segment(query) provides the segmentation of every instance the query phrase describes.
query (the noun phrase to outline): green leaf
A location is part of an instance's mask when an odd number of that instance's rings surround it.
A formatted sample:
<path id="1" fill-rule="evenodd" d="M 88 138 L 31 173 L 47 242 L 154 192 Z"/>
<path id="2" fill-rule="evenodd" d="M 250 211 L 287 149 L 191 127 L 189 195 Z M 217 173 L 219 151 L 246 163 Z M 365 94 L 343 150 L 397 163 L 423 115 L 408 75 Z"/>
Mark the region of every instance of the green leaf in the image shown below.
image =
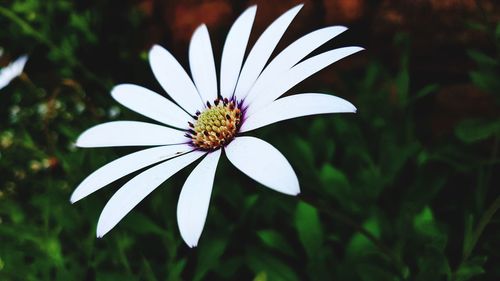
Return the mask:
<path id="1" fill-rule="evenodd" d="M 253 207 L 257 201 L 258 199 L 258 195 L 254 194 L 255 195 L 251 195 L 245 198 L 244 207 L 245 210 L 247 210 Z"/>
<path id="2" fill-rule="evenodd" d="M 470 29 L 481 31 L 483 31 L 483 32 L 487 30 L 487 26 L 486 26 L 482 23 L 477 22 L 468 20 L 465 22 L 465 26 Z"/>
<path id="3" fill-rule="evenodd" d="M 261 272 L 257 274 L 253 280 L 254 281 L 266 281 L 268 280 L 266 272 Z"/>
<path id="4" fill-rule="evenodd" d="M 420 213 L 415 216 L 414 220 L 414 224 L 415 228 L 420 229 L 426 227 L 428 224 L 433 222 L 434 220 L 433 213 L 432 215 L 432 211 L 427 205 Z"/>
<path id="5" fill-rule="evenodd" d="M 464 229 L 463 253 L 464 254 L 470 252 L 470 249 L 472 249 L 474 242 L 475 244 L 474 238 L 475 240 L 473 228 L 474 226 L 474 218 L 473 214 L 468 213 L 465 218 Z"/>
<path id="6" fill-rule="evenodd" d="M 481 217 L 472 234 L 468 240 L 464 241 L 464 246 L 467 246 L 466 248 L 464 247 L 464 253 L 463 255 L 465 259 L 471 254 L 474 248 L 483 232 L 486 227 L 491 221 L 496 212 L 500 209 L 500 196 L 498 196 L 492 204 L 488 208 Z"/>
<path id="7" fill-rule="evenodd" d="M 335 193 L 336 190 L 343 191 L 349 188 L 349 182 L 347 178 L 343 172 L 337 169 L 331 165 L 327 163 L 322 168 L 320 172 L 320 177 L 322 182 L 325 186 L 326 192 L 330 193 L 331 192 Z"/>
<path id="8" fill-rule="evenodd" d="M 418 271 L 415 280 L 420 281 L 446 280 L 450 280 L 451 276 L 451 269 L 447 258 L 444 252 L 444 248 L 439 247 L 435 247 L 432 245 L 427 245 L 421 249 L 419 254 L 417 257 L 418 267 Z"/>
<path id="9" fill-rule="evenodd" d="M 250 249 L 246 257 L 246 261 L 247 265 L 251 268 L 256 275 L 267 275 L 267 280 L 280 281 L 298 281 L 300 280 L 294 270 L 286 263 L 264 252 L 259 251 Z"/>
<path id="10" fill-rule="evenodd" d="M 323 233 L 317 210 L 316 208 L 309 204 L 304 202 L 299 202 L 297 205 L 295 215 L 295 226 L 298 233 L 299 238 L 307 254 L 311 258 L 317 256 L 321 249 L 323 245 Z"/>
<path id="11" fill-rule="evenodd" d="M 487 259 L 487 258 L 483 256 L 479 256 L 471 259 L 461 264 L 457 270 L 455 274 L 455 280 L 458 281 L 465 281 L 469 280 L 474 277 L 482 274 L 485 273 L 483 266 Z"/>
<path id="12" fill-rule="evenodd" d="M 371 91 L 373 88 L 382 71 L 382 67 L 379 63 L 373 62 L 366 67 L 366 72 L 364 80 L 362 82 L 363 89 L 366 91 Z"/>
<path id="13" fill-rule="evenodd" d="M 123 227 L 140 234 L 150 234 L 165 235 L 166 232 L 152 220 L 147 216 L 137 211 L 134 211 L 127 215 L 127 218 L 123 222 Z"/>
<path id="14" fill-rule="evenodd" d="M 186 259 L 181 259 L 172 264 L 173 265 L 169 268 L 168 269 L 168 278 L 165 280 L 182 280 L 181 275 L 185 267 L 187 262 Z M 117 279 L 115 280 L 120 280 L 118 279 Z"/>
<path id="15" fill-rule="evenodd" d="M 362 256 L 367 253 L 372 252 L 375 248 L 372 242 L 365 237 L 362 233 L 356 232 L 351 238 L 347 246 L 346 250 L 349 256 L 353 257 L 358 256 Z M 371 217 L 363 223 L 363 228 L 367 230 L 370 233 L 377 238 L 379 238 L 381 234 L 381 230 L 380 225 L 376 217 Z"/>
<path id="16" fill-rule="evenodd" d="M 481 52 L 474 50 L 468 50 L 467 52 L 468 56 L 472 59 L 477 63 L 481 65 L 492 66 L 496 66 L 498 63 L 499 62 L 495 59 Z"/>
<path id="17" fill-rule="evenodd" d="M 42 245 L 47 254 L 54 262 L 57 266 L 63 266 L 64 261 L 61 246 L 59 240 L 54 237 L 50 238 L 48 238 L 43 245 Z"/>
<path id="18" fill-rule="evenodd" d="M 198 249 L 198 255 L 196 271 L 195 275 L 193 280 L 202 280 L 205 275 L 213 268 L 219 263 L 220 258 L 224 252 L 226 248 L 227 244 L 227 240 L 218 239 L 211 240 L 205 241 L 201 243 Z"/>
<path id="19" fill-rule="evenodd" d="M 23 210 L 21 206 L 15 202 L 11 201 L 3 201 L 0 205 L 0 215 L 8 215 L 13 224 L 19 224 L 23 223 L 25 219 L 25 215 Z"/>
<path id="20" fill-rule="evenodd" d="M 428 85 L 427 85 L 418 91 L 412 98 L 412 102 L 424 97 L 432 93 L 436 93 L 439 88 L 439 85 L 437 84 L 430 84 Z"/>
<path id="21" fill-rule="evenodd" d="M 437 237 L 441 236 L 441 233 L 435 224 L 434 217 L 431 209 L 429 206 L 425 206 L 420 213 L 416 214 L 413 220 L 413 225 L 416 231 L 427 236 Z"/>
<path id="22" fill-rule="evenodd" d="M 331 165 L 327 163 L 324 164 L 319 173 L 319 176 L 323 187 L 322 191 L 336 199 L 338 203 L 345 209 L 353 211 L 357 211 L 359 208 L 354 204 L 353 200 L 354 200 L 349 182 L 345 174 Z"/>
<path id="23" fill-rule="evenodd" d="M 397 95 L 399 99 L 399 105 L 406 105 L 408 102 L 410 82 L 409 65 L 409 46 L 410 42 L 409 35 L 404 33 L 400 33 L 395 36 L 395 42 L 401 50 L 400 61 L 400 68 L 399 72 L 396 77 L 395 82 L 396 83 Z"/>
<path id="24" fill-rule="evenodd" d="M 314 163 L 315 161 L 314 156 L 314 152 L 311 146 L 308 142 L 301 138 L 294 138 L 293 141 L 294 147 L 297 151 L 297 153 L 303 160 L 301 163 L 305 164 L 303 168 L 306 169 L 313 167 L 314 167 Z"/>
<path id="25" fill-rule="evenodd" d="M 80 130 L 75 128 L 71 126 L 67 126 L 67 125 L 62 124 L 58 126 L 58 132 L 62 135 L 66 137 L 71 140 L 76 140 L 78 136 L 81 132 Z"/>
<path id="26" fill-rule="evenodd" d="M 459 123 L 455 128 L 455 135 L 462 141 L 466 143 L 471 143 L 483 140 L 488 138 L 495 134 L 500 133 L 500 121 L 496 120 L 470 119 L 468 119 Z"/>
<path id="27" fill-rule="evenodd" d="M 263 244 L 272 249 L 275 249 L 281 252 L 290 256 L 295 256 L 293 249 L 286 240 L 286 239 L 283 235 L 278 232 L 274 230 L 268 229 L 270 230 L 261 230 L 257 232 L 258 237 L 259 237 Z"/>
<path id="28" fill-rule="evenodd" d="M 494 73 L 490 72 L 480 71 L 472 71 L 468 74 L 471 80 L 475 85 L 484 90 L 493 93 L 497 93 L 496 89 L 500 88 L 500 83 L 498 79 L 498 75 Z"/>
<path id="29" fill-rule="evenodd" d="M 144 275 L 146 276 L 145 280 L 150 281 L 158 281 L 149 262 L 146 258 L 142 258 Z"/>
<path id="30" fill-rule="evenodd" d="M 307 140 L 312 149 L 311 153 L 313 153 L 315 163 L 330 162 L 332 159 L 335 152 L 335 143 L 331 135 L 331 131 L 328 127 L 327 122 L 327 116 L 322 118 L 314 118 L 311 122 L 309 128 L 309 135 Z"/>
<path id="31" fill-rule="evenodd" d="M 407 68 L 403 68 L 397 76 L 396 79 L 397 94 L 399 99 L 399 104 L 404 105 L 406 105 L 408 101 L 409 86 L 410 82 L 410 77 L 409 72 Z"/>
<path id="32" fill-rule="evenodd" d="M 228 280 L 233 279 L 235 275 L 236 277 L 237 272 L 245 263 L 243 255 L 234 256 L 234 255 L 229 258 L 224 260 L 220 261 L 217 267 L 216 266 L 213 270 L 217 275 L 221 277 L 220 279 L 223 280 Z"/>

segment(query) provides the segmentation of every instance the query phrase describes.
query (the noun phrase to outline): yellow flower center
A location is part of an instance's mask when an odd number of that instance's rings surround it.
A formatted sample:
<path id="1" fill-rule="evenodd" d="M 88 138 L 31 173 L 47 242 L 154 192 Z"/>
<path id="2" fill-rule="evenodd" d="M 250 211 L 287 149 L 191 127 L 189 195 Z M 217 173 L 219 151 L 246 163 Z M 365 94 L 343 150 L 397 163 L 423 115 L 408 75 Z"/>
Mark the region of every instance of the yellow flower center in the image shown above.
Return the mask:
<path id="1" fill-rule="evenodd" d="M 195 118 L 194 124 L 189 122 L 190 130 L 188 135 L 192 140 L 192 144 L 196 147 L 203 150 L 215 150 L 229 143 L 235 136 L 240 126 L 241 118 L 241 111 L 233 100 L 224 99 L 224 100 L 217 99 L 212 106 L 208 101 L 207 104 L 207 108 L 202 112 L 197 112 L 197 116 Z"/>

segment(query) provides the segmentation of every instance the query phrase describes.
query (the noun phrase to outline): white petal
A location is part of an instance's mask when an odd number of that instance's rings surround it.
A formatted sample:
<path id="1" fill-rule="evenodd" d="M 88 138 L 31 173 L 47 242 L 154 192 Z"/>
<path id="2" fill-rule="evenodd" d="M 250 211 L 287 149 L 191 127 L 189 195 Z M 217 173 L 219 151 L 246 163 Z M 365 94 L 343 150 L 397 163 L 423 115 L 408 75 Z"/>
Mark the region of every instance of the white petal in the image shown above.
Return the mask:
<path id="1" fill-rule="evenodd" d="M 221 66 L 221 78 L 220 76 L 221 83 L 220 88 L 221 96 L 224 97 L 230 98 L 233 94 L 240 72 L 246 48 L 256 12 L 256 6 L 254 5 L 246 10 L 235 22 L 228 33 L 222 53 Z"/>
<path id="2" fill-rule="evenodd" d="M 245 106 L 252 102 L 254 98 L 258 98 L 258 94 L 267 94 L 267 88 L 275 82 L 277 77 L 280 77 L 305 57 L 313 51 L 328 41 L 345 31 L 347 28 L 343 26 L 331 26 L 314 31 L 298 39 L 286 48 L 272 60 L 259 77 L 245 99 Z"/>
<path id="3" fill-rule="evenodd" d="M 71 196 L 70 201 L 73 203 L 87 196 L 101 188 L 122 177 L 155 163 L 163 161 L 191 150 L 193 148 L 186 144 L 182 144 L 180 145 L 175 145 L 156 147 L 143 150 L 121 157 L 101 167 L 86 178 L 74 191 Z"/>
<path id="4" fill-rule="evenodd" d="M 172 99 L 189 113 L 193 115 L 199 110 L 203 109 L 203 103 L 195 86 L 188 75 L 180 64 L 172 55 L 172 54 L 162 47 L 155 44 L 149 52 L 149 61 L 153 72 L 156 78 L 163 88 L 172 98 Z"/>
<path id="5" fill-rule="evenodd" d="M 189 60 L 191 72 L 194 82 L 203 102 L 209 101 L 211 102 L 217 98 L 217 80 L 213 52 L 207 27 L 203 24 L 195 30 L 192 36 L 189 48 Z"/>
<path id="6" fill-rule="evenodd" d="M 192 119 L 187 113 L 178 106 L 164 97 L 150 90 L 140 86 L 131 84 L 120 84 L 122 85 L 115 86 L 111 92 L 113 98 L 123 105 L 134 111 L 152 119 L 177 128 L 185 129 L 188 127 L 187 122 Z"/>
<path id="7" fill-rule="evenodd" d="M 195 247 L 197 244 L 203 230 L 208 210 L 215 174 L 217 165 L 222 151 L 219 149 L 207 155 L 197 166 L 191 173 L 187 179 L 180 193 L 177 209 L 177 220 L 181 236 L 189 247 Z"/>
<path id="8" fill-rule="evenodd" d="M 278 150 L 268 143 L 258 138 L 245 136 L 235 138 L 225 149 L 226 154 L 231 163 L 237 168 L 251 178 L 267 187 L 286 194 L 293 195 L 297 195 L 300 191 L 298 180 L 294 170 L 286 159 Z"/>
<path id="9" fill-rule="evenodd" d="M 28 59 L 27 55 L 23 55 L 5 67 L 0 70 L 0 89 L 1 89 L 8 85 L 11 81 L 22 73 L 25 65 Z"/>
<path id="10" fill-rule="evenodd" d="M 317 114 L 349 112 L 356 112 L 356 108 L 349 102 L 341 98 L 332 95 L 309 93 L 304 94 L 299 94 L 278 99 L 263 109 L 252 115 L 245 120 L 240 128 L 240 132 L 246 132 L 277 122 L 288 119 L 304 116 Z"/>
<path id="11" fill-rule="evenodd" d="M 193 151 L 155 166 L 149 169 L 130 180 L 113 195 L 104 208 L 100 216 L 97 227 L 97 237 L 102 237 L 108 232 L 128 213 L 141 201 L 155 189 L 170 177 L 194 161 L 202 156 L 206 152 L 197 151 Z"/>
<path id="12" fill-rule="evenodd" d="M 134 121 L 115 121 L 97 125 L 86 130 L 78 137 L 76 145 L 80 147 L 102 147 L 125 146 L 149 146 L 187 143 L 189 139 L 184 136 L 185 132 L 159 125 L 149 123 Z"/>
<path id="13" fill-rule="evenodd" d="M 271 24 L 263 33 L 256 42 L 249 54 L 242 69 L 235 92 L 235 96 L 239 99 L 245 98 L 251 88 L 261 73 L 264 67 L 282 36 L 294 18 L 303 6 L 303 4 L 299 4 L 282 15 Z"/>
<path id="14" fill-rule="evenodd" d="M 348 56 L 365 49 L 354 46 L 352 47 L 344 47 L 325 52 L 308 59 L 296 65 L 291 69 L 278 77 L 267 87 L 265 92 L 257 96 L 247 104 L 248 107 L 245 113 L 247 117 L 248 117 L 265 107 L 294 86 L 320 70 L 333 63 Z"/>

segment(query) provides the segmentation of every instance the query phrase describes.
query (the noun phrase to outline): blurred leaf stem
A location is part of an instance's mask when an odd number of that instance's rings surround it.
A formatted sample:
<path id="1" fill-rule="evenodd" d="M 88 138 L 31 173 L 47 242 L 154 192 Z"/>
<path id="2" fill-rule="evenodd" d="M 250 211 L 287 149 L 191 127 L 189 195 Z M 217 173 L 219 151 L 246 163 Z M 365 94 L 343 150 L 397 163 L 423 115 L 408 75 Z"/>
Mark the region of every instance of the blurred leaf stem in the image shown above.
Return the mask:
<path id="1" fill-rule="evenodd" d="M 490 222 L 493 216 L 497 211 L 500 207 L 500 196 L 498 196 L 494 202 L 490 206 L 483 214 L 477 225 L 476 229 L 464 238 L 464 242 L 462 262 L 463 263 L 468 260 L 480 237 L 488 223 Z M 500 138 L 500 134 L 496 133 L 494 141 L 493 146 L 490 157 L 492 162 L 496 159 L 498 152 L 499 142 Z M 487 171 L 487 177 L 486 182 L 488 182 L 492 172 L 492 164 Z"/>
<path id="2" fill-rule="evenodd" d="M 349 226 L 364 236 L 377 247 L 384 256 L 389 259 L 394 266 L 398 275 L 404 280 L 403 273 L 405 266 L 389 247 L 371 233 L 360 224 L 354 220 L 342 213 L 335 210 L 325 203 L 317 200 L 314 200 L 313 197 L 307 197 L 301 194 L 301 199 L 305 202 L 310 204 L 315 207 L 320 211 L 325 213 L 334 218 L 340 222 Z"/>
<path id="3" fill-rule="evenodd" d="M 34 38 L 38 41 L 46 45 L 50 48 L 55 48 L 56 50 L 57 46 L 42 34 L 33 28 L 24 20 L 8 9 L 4 8 L 5 7 L 0 6 L 0 15 L 2 15 L 16 24 L 28 35 L 33 37 Z"/>
<path id="4" fill-rule="evenodd" d="M 59 47 L 51 40 L 42 33 L 38 31 L 34 28 L 27 22 L 23 19 L 15 14 L 15 13 L 4 7 L 0 6 L 0 15 L 6 18 L 19 26 L 23 32 L 32 37 L 39 42 L 45 45 L 52 50 L 59 51 Z M 85 67 L 82 63 L 70 56 L 65 55 L 64 58 L 69 64 L 75 66 L 88 78 L 93 81 L 100 86 L 107 90 L 109 89 L 108 85 L 107 85 L 102 81 L 93 73 Z"/>
<path id="5" fill-rule="evenodd" d="M 493 216 L 500 208 L 500 195 L 496 199 L 484 213 L 478 223 L 476 228 L 472 234 L 469 242 L 465 243 L 464 247 L 463 258 L 462 260 L 465 261 L 469 258 L 473 250 L 485 228 L 491 220 Z"/>
<path id="6" fill-rule="evenodd" d="M 467 266 L 467 263 L 480 237 L 484 231 L 486 227 L 491 221 L 494 215 L 500 208 L 500 195 L 496 199 L 484 213 L 478 223 L 474 231 L 470 235 L 466 235 L 464 239 L 464 244 L 463 255 L 462 259 L 460 263 L 453 272 L 451 280 L 456 281 L 454 280 L 459 280 L 459 273 L 462 268 Z"/>

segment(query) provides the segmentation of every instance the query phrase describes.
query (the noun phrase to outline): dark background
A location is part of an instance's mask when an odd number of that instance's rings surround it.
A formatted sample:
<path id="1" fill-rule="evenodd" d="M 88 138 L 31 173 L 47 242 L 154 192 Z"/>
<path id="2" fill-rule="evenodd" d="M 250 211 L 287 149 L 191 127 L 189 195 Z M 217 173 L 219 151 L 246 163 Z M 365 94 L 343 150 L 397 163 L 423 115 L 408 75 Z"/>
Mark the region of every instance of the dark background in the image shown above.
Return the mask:
<path id="1" fill-rule="evenodd" d="M 0 60 L 2 66 L 25 52 L 30 57 L 24 74 L 0 92 L 0 280 L 423 280 L 500 280 L 500 240 L 499 215 L 495 213 L 500 206 L 499 185 L 500 6 L 496 1 L 450 0 L 376 1 L 363 0 L 245 1 L 214 0 L 184 1 L 71 1 L 1 0 L 0 5 L 0 45 L 6 53 Z M 207 220 L 198 248 L 190 249 L 183 243 L 177 228 L 175 212 L 179 190 L 192 167 L 183 170 L 151 194 L 103 239 L 95 239 L 95 228 L 101 209 L 112 194 L 131 177 L 125 177 L 74 205 L 69 204 L 70 193 L 87 175 L 109 161 L 135 150 L 126 148 L 76 149 L 73 142 L 82 131 L 96 124 L 115 119 L 143 120 L 140 116 L 116 104 L 108 93 L 112 86 L 124 82 L 138 84 L 163 93 L 148 67 L 147 52 L 155 42 L 171 50 L 187 69 L 187 49 L 192 31 L 201 23 L 208 24 L 217 63 L 220 59 L 221 48 L 232 21 L 250 4 L 259 4 L 250 45 L 273 20 L 297 3 L 306 3 L 280 42 L 277 52 L 304 34 L 324 26 L 342 24 L 351 28 L 313 54 L 341 46 L 360 45 L 367 50 L 334 64 L 292 89 L 289 94 L 305 91 L 331 93 L 347 99 L 357 106 L 358 114 L 315 116 L 295 119 L 257 130 L 255 134 L 276 146 L 286 156 L 298 174 L 302 193 L 294 198 L 266 189 L 239 172 L 224 159 L 219 165 Z"/>

